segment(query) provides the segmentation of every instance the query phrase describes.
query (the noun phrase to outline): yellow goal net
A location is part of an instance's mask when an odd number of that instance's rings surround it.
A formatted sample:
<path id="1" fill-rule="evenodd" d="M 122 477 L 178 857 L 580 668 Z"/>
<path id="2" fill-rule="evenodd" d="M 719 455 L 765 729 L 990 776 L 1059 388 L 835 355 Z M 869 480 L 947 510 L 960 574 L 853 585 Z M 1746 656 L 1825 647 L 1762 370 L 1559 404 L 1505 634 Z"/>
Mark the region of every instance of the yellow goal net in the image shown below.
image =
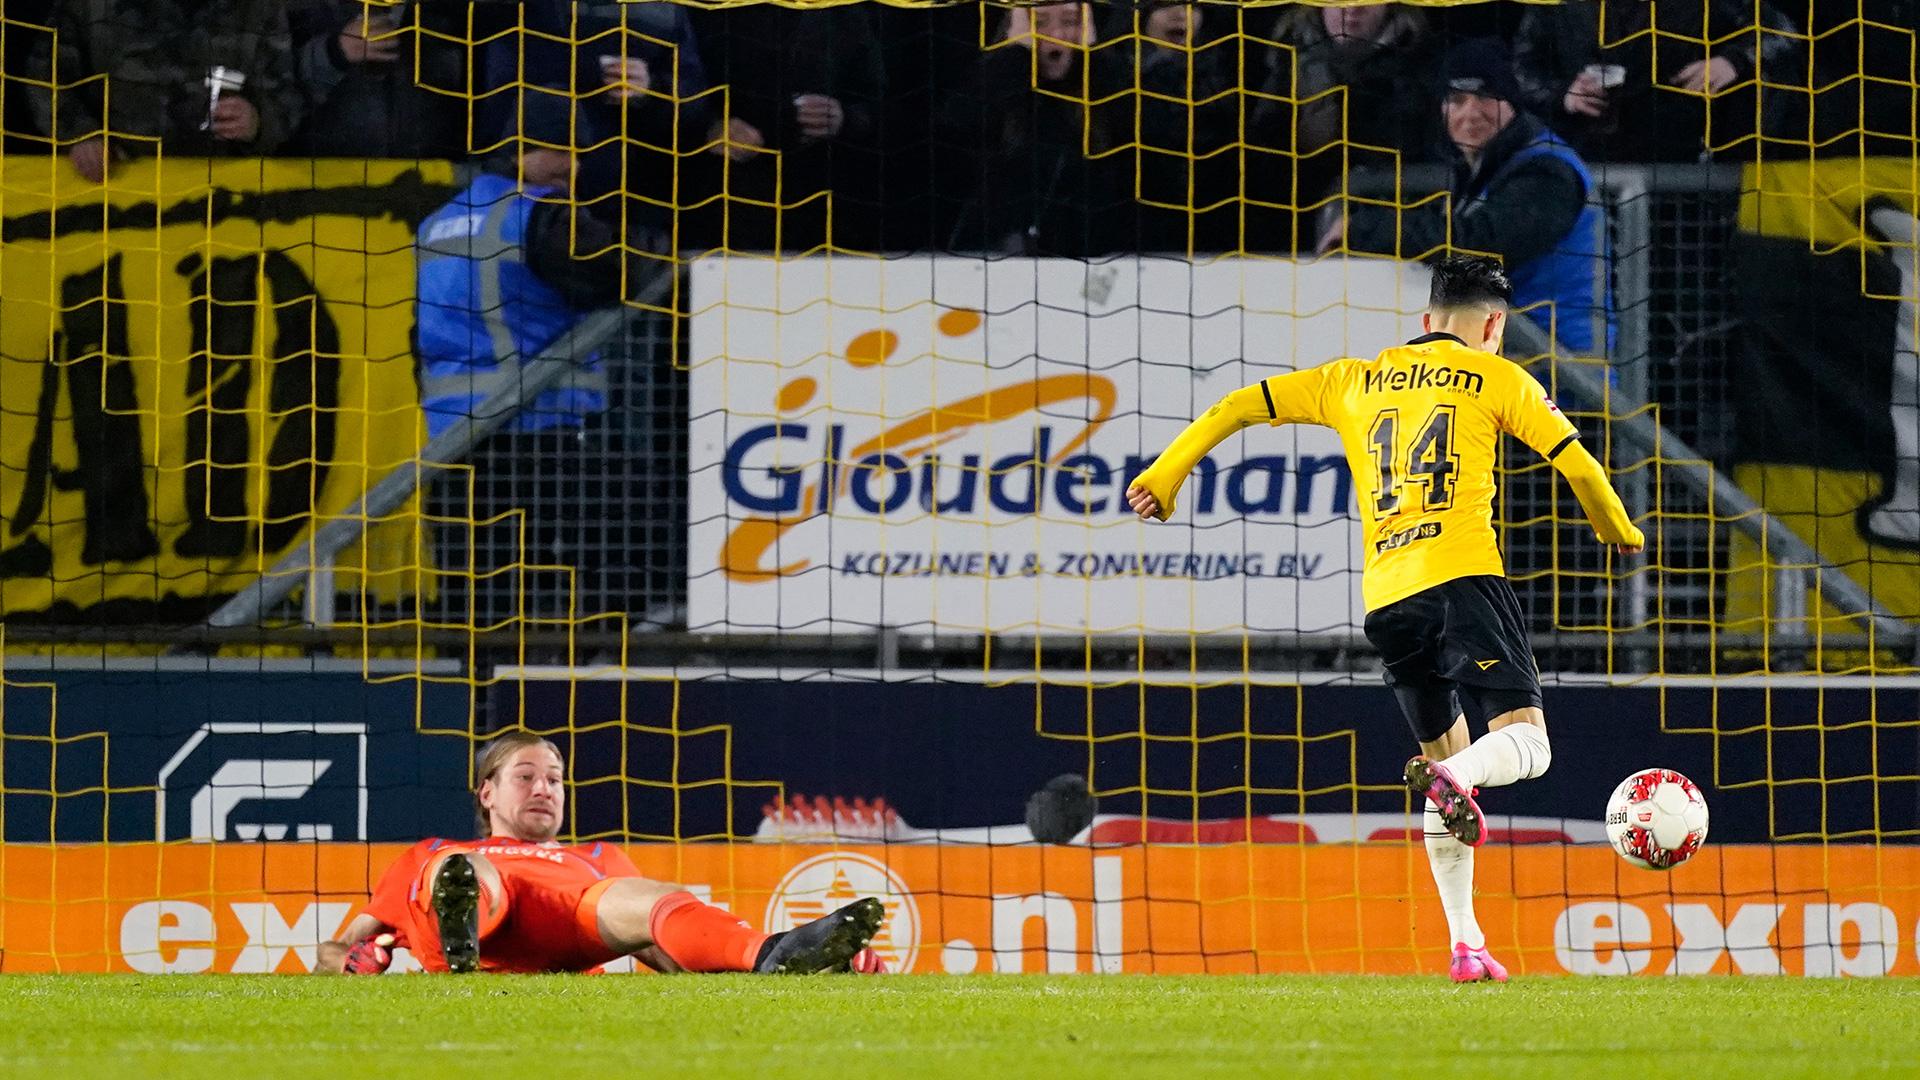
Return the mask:
<path id="1" fill-rule="evenodd" d="M 1467 251 L 1501 257 L 1521 291 L 1506 345 L 1582 431 L 1650 540 L 1644 555 L 1609 554 L 1547 462 L 1509 443 L 1495 524 L 1537 655 L 1557 761 L 1548 778 L 1488 793 L 1477 902 L 1493 948 L 1523 972 L 1914 974 L 1920 829 L 1920 160 L 1911 4 L 1717 0 L 1686 4 L 211 3 L 190 25 L 143 31 L 131 0 L 87 0 L 0 15 L 0 606 L 0 971 L 303 971 L 409 841 L 472 835 L 473 756 L 494 733 L 525 728 L 560 742 L 571 779 L 565 841 L 625 843 L 640 867 L 777 929 L 870 894 L 889 907 L 881 953 L 911 971 L 1438 971 L 1447 942 L 1401 766 L 1414 749 L 1366 634 L 1353 462 L 1327 429 L 1251 429 L 1202 461 L 1169 524 L 1138 522 L 1125 488 L 1191 418 L 1261 377 L 1378 351 L 1419 335 L 1433 257 Z M 1607 797 L 1623 776 L 1657 764 L 1689 775 L 1713 808 L 1707 849 L 1666 876 L 1632 869 L 1606 843 Z"/>

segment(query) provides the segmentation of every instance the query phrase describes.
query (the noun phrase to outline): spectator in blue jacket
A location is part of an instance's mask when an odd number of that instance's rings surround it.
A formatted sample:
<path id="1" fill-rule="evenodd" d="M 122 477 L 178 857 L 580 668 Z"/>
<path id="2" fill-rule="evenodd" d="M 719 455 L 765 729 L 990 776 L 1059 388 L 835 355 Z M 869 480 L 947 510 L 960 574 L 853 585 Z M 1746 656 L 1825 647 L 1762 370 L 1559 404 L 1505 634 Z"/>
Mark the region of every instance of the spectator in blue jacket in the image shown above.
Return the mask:
<path id="1" fill-rule="evenodd" d="M 1317 248 L 1324 253 L 1345 244 L 1351 250 L 1418 259 L 1449 247 L 1502 257 L 1515 289 L 1515 307 L 1578 354 L 1610 355 L 1615 329 L 1609 274 L 1607 223 L 1599 189 L 1585 162 L 1566 142 L 1517 106 L 1521 93 L 1505 46 L 1482 38 L 1458 45 L 1447 57 L 1441 113 L 1455 154 L 1449 214 L 1445 200 L 1433 200 L 1409 210 L 1358 203 L 1326 230 Z"/>
<path id="2" fill-rule="evenodd" d="M 418 233 L 417 338 L 422 403 L 431 437 L 442 436 L 466 416 L 506 415 L 505 426 L 470 449 L 471 503 L 467 474 L 450 472 L 440 478 L 429 495 L 434 516 L 452 520 L 439 530 L 440 564 L 451 592 L 458 597 L 471 573 L 476 618 L 499 619 L 518 613 L 520 598 L 563 605 L 570 584 L 560 571 L 519 571 L 541 580 L 485 576 L 508 567 L 571 567 L 590 574 L 631 554 L 604 536 L 625 512 L 606 475 L 607 448 L 594 442 L 610 402 L 606 359 L 600 350 L 578 357 L 570 377 L 518 406 L 488 404 L 497 394 L 515 389 L 526 365 L 548 351 L 594 309 L 620 302 L 623 281 L 632 285 L 673 268 L 653 244 L 621 244 L 621 233 L 573 196 L 583 135 L 573 103 L 555 94 L 532 94 L 507 135 L 511 152 L 421 224 Z"/>

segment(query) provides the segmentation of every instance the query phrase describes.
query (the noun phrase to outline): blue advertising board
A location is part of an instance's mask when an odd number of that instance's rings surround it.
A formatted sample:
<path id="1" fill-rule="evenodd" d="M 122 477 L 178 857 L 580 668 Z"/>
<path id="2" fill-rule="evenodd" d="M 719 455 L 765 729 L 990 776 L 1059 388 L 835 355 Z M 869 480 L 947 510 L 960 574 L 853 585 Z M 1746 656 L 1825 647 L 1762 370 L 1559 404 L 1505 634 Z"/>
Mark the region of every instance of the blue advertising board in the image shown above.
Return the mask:
<path id="1" fill-rule="evenodd" d="M 465 735 L 419 734 L 420 729 L 465 732 L 469 689 L 411 679 L 373 685 L 356 672 L 213 672 L 185 669 L 11 672 L 5 688 L 0 835 L 12 843 L 183 840 L 404 840 L 472 829 L 472 811 L 467 786 L 469 741 Z"/>
<path id="2" fill-rule="evenodd" d="M 1417 748 L 1389 691 L 1361 680 L 1314 686 L 988 686 L 962 682 L 534 681 L 501 683 L 492 690 L 493 722 L 583 729 L 571 742 L 575 779 L 616 781 L 576 787 L 579 830 L 659 837 L 752 834 L 775 792 L 884 800 L 917 829 L 965 829 L 1019 823 L 1028 796 L 1057 773 L 1086 773 L 1103 792 L 1100 812 L 1209 820 L 1264 815 L 1387 813 L 1406 807 L 1401 768 Z M 1702 785 L 1711 801 L 1716 842 L 1826 838 L 1912 840 L 1920 829 L 1920 711 L 1920 689 L 1911 686 L 1769 687 L 1677 684 L 1661 686 L 1574 685 L 1548 688 L 1547 708 L 1554 755 L 1551 771 L 1541 779 L 1483 793 L 1488 813 L 1599 822 L 1612 787 L 1632 771 L 1656 765 L 1678 769 Z M 638 728 L 593 727 L 622 719 Z"/>
<path id="3" fill-rule="evenodd" d="M 661 839 L 752 836 L 778 794 L 886 801 L 914 829 L 949 830 L 1018 825 L 1030 794 L 1059 773 L 1088 774 L 1102 793 L 1100 812 L 1188 820 L 1397 813 L 1407 804 L 1397 778 L 1414 745 L 1387 690 L 1361 681 L 1312 686 L 1241 685 L 1086 688 L 953 682 L 785 682 L 741 679 L 585 680 L 533 679 L 503 681 L 487 690 L 489 727 L 525 724 L 558 736 L 574 777 L 569 833 Z M 373 685 L 356 673 L 148 671 L 14 673 L 5 689 L 0 834 L 7 842 L 181 840 L 409 840 L 470 833 L 468 687 L 412 679 Z M 1550 687 L 1546 698 L 1555 762 L 1545 778 L 1484 793 L 1488 813 L 1597 823 L 1611 788 L 1629 772 L 1656 764 L 1684 771 L 1708 792 L 1716 842 L 1841 839 L 1910 841 L 1920 832 L 1920 693 L 1908 685 L 1768 687 L 1679 685 Z"/>

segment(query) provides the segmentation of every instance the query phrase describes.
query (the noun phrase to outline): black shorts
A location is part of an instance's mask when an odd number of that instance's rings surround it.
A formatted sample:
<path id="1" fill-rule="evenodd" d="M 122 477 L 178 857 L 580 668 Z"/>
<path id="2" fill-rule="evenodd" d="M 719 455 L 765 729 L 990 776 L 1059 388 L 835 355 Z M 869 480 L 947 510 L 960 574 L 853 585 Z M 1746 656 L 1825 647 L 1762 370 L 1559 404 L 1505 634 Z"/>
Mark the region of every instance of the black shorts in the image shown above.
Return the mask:
<path id="1" fill-rule="evenodd" d="M 1442 736 L 1462 713 L 1461 700 L 1472 707 L 1473 719 L 1481 721 L 1521 707 L 1539 707 L 1543 700 L 1524 615 L 1508 581 L 1500 576 L 1482 575 L 1452 579 L 1367 614 L 1363 631 L 1384 659 L 1386 685 L 1393 688 L 1416 738 L 1426 743 Z"/>

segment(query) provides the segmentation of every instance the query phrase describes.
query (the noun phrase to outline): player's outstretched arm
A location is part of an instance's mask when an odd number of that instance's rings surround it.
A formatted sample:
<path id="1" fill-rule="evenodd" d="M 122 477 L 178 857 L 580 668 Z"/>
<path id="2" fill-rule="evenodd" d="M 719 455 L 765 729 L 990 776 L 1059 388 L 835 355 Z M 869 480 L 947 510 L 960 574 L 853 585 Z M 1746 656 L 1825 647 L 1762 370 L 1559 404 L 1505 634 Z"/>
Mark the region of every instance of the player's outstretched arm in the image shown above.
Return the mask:
<path id="1" fill-rule="evenodd" d="M 1620 498 L 1611 485 L 1604 467 L 1576 438 L 1552 459 L 1556 468 L 1568 482 L 1601 542 L 1615 546 L 1623 554 L 1636 554 L 1645 548 L 1644 533 L 1632 523 Z"/>
<path id="2" fill-rule="evenodd" d="M 1128 486 L 1127 497 L 1131 508 L 1143 518 L 1167 520 L 1173 512 L 1176 493 L 1199 460 L 1231 434 L 1256 423 L 1269 423 L 1275 419 L 1270 393 L 1263 382 L 1230 393 L 1188 426 L 1159 457 Z"/>
<path id="3" fill-rule="evenodd" d="M 1580 443 L 1578 432 L 1535 378 L 1518 367 L 1509 365 L 1496 380 L 1495 410 L 1503 428 L 1550 461 L 1570 485 L 1601 542 L 1617 547 L 1623 554 L 1638 554 L 1644 547 L 1644 534 L 1633 524 L 1600 462 Z"/>
<path id="4" fill-rule="evenodd" d="M 395 940 L 388 926 L 373 916 L 363 913 L 358 915 L 345 927 L 337 938 L 319 944 L 313 974 L 374 973 L 384 971 L 391 962 L 391 947 Z"/>

